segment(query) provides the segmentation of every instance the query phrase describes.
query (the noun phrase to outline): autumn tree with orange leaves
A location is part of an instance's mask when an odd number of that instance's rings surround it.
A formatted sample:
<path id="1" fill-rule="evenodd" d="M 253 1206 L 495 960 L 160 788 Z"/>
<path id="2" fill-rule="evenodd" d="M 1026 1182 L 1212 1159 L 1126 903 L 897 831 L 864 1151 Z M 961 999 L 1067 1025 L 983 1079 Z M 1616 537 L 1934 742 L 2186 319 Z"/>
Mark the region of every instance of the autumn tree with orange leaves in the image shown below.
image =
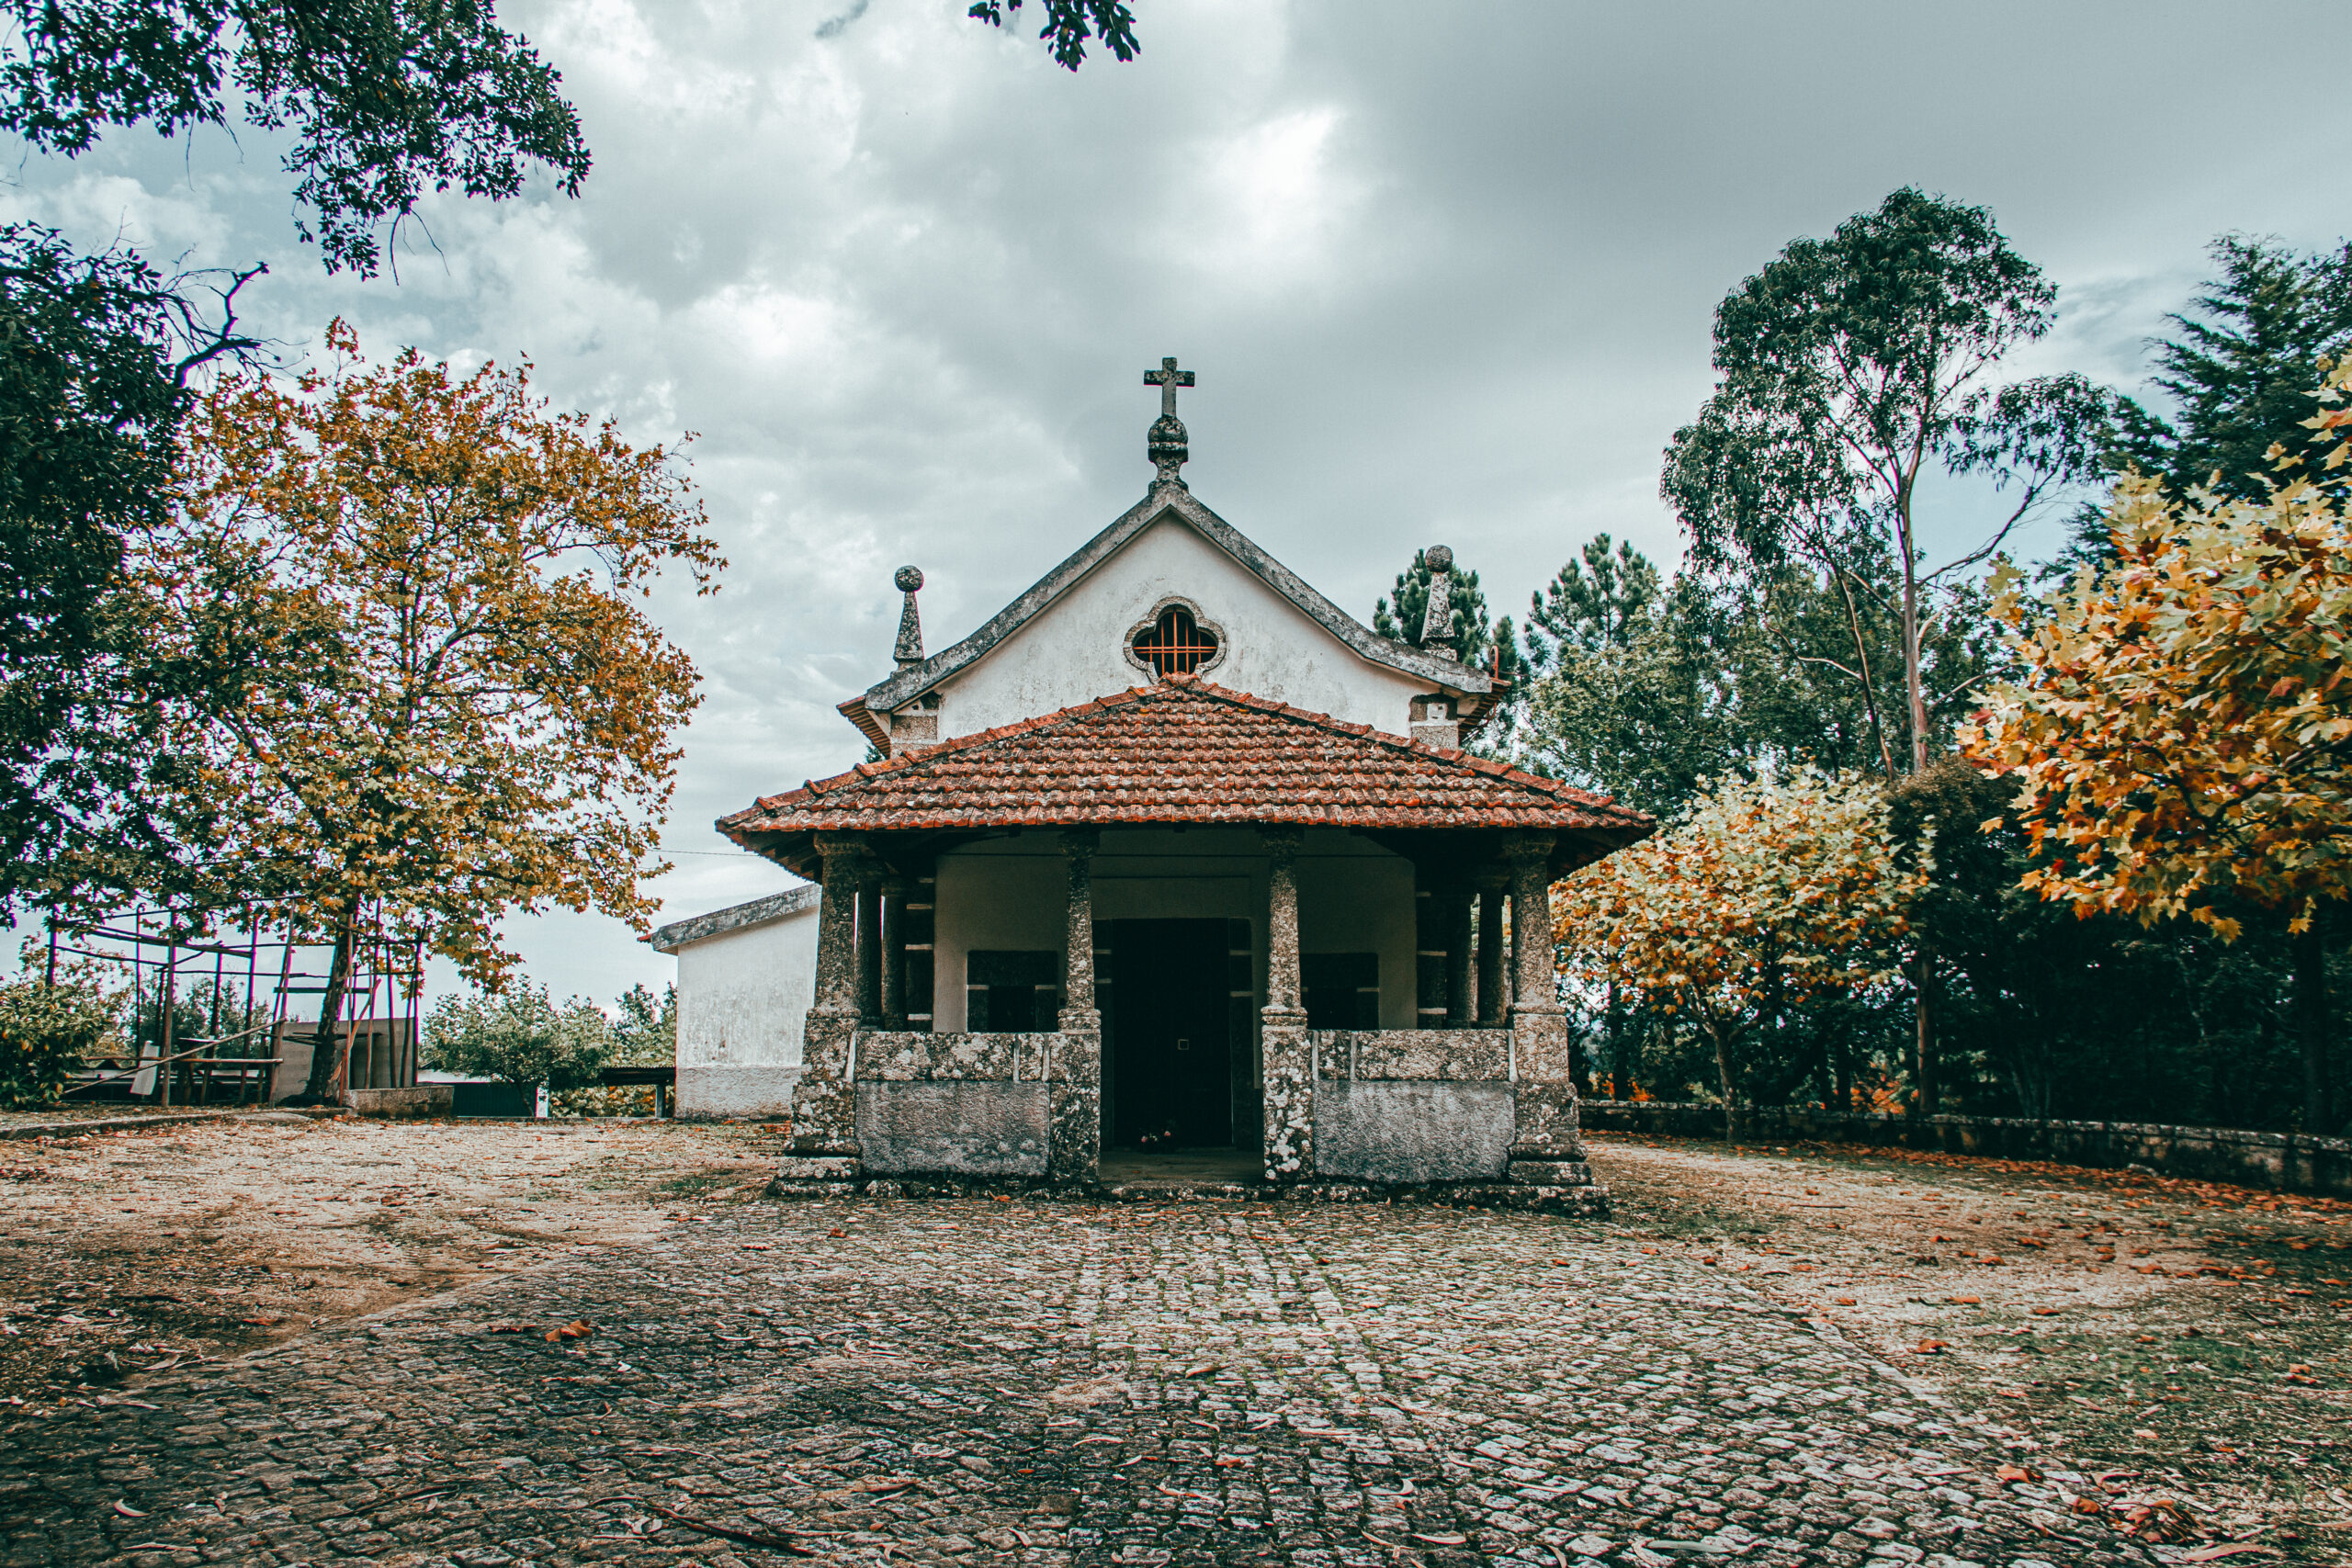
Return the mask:
<path id="1" fill-rule="evenodd" d="M 2289 928 L 2305 1085 L 2304 1126 L 2326 1134 L 2337 1130 L 2330 1087 L 2325 931 L 2329 906 L 2352 895 L 2352 524 L 2335 497 L 2297 475 L 2301 460 L 2272 448 L 2281 479 L 2262 501 L 2233 500 L 2201 491 L 2176 499 L 2138 476 L 2119 485 L 2108 517 L 2115 563 L 2101 574 L 2086 569 L 2049 604 L 2027 599 L 2013 570 L 1999 579 L 1998 609 L 2016 630 L 2025 674 L 1996 695 L 1963 740 L 1975 761 L 2016 774 L 2024 824 L 2041 858 L 2025 883 L 2084 914 L 2112 910 L 2150 923 L 2184 915 L 2233 942 L 2246 905 L 2279 913 Z M 2352 458 L 2351 364 L 2331 369 L 2311 425 L 2334 445 L 2321 461 L 2332 471 Z"/>
<path id="2" fill-rule="evenodd" d="M 190 418 L 176 517 L 139 541 L 132 566 L 155 607 L 154 657 L 205 672 L 178 703 L 174 738 L 187 816 L 212 825 L 209 873 L 221 899 L 262 897 L 334 953 L 306 1098 L 334 1095 L 343 1073 L 338 1012 L 361 911 L 377 905 L 401 937 L 421 942 L 478 982 L 499 983 L 513 963 L 497 928 L 514 910 L 594 909 L 647 929 L 653 906 L 639 882 L 658 871 L 658 821 L 673 789 L 676 730 L 697 702 L 695 669 L 648 617 L 642 601 L 665 566 L 683 566 L 707 593 L 723 565 L 673 449 L 628 445 L 612 423 L 554 411 L 531 388 L 528 365 L 458 374 L 412 351 L 370 367 L 340 322 L 328 334 L 337 367 L 288 384 L 256 375 L 225 377 Z"/>
<path id="3" fill-rule="evenodd" d="M 1591 986 L 1615 985 L 1639 994 L 1660 1011 L 1691 1018 L 1713 1045 L 1729 1136 L 1737 1136 L 1738 1057 L 1744 1039 L 1761 1022 L 1798 1002 L 1891 979 L 1906 905 L 1921 880 L 1894 852 L 1883 785 L 1800 767 L 1774 779 L 1721 781 L 1706 788 L 1677 826 L 1580 870 L 1554 887 L 1552 910 L 1565 973 Z"/>

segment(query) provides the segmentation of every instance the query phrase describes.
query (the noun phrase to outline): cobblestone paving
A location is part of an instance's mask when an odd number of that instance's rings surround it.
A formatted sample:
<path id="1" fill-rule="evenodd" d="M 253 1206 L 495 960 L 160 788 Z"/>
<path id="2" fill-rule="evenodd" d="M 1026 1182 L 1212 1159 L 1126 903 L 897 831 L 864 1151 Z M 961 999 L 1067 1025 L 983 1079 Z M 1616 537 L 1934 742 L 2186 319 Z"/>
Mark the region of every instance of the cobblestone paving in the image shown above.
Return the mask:
<path id="1" fill-rule="evenodd" d="M 2137 1546 L 2068 1516 L 2056 1490 L 2001 1486 L 1992 1442 L 1818 1325 L 1705 1269 L 1589 1222 L 1438 1209 L 832 1201 L 759 1206 L 677 1224 L 662 1242 L 584 1256 L 293 1341 L 195 1378 L 155 1382 L 67 1415 L 0 1426 L 0 1510 L 7 1563 L 300 1563 L 841 1562 L 1430 1564 L 1899 1563 L 2020 1567 L 2152 1562 Z M 595 1332 L 574 1341 L 545 1336 L 582 1318 Z"/>

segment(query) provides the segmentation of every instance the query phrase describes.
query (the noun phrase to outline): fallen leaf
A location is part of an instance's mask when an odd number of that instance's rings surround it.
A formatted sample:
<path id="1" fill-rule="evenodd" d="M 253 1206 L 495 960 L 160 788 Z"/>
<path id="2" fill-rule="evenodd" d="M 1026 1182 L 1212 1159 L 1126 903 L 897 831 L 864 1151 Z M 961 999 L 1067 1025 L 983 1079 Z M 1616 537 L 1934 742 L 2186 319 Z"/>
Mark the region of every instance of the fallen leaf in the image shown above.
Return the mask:
<path id="1" fill-rule="evenodd" d="M 2058 1315 L 2060 1309 L 2048 1306 L 2037 1306 L 2031 1309 L 2033 1315 L 2041 1316 Z"/>
<path id="2" fill-rule="evenodd" d="M 2105 1512 L 2105 1504 L 2098 1499 L 2086 1496 L 2075 1496 L 2071 1503 L 2071 1508 L 2075 1513 L 2091 1516 L 2099 1516 Z"/>
<path id="3" fill-rule="evenodd" d="M 1981 1297 L 1974 1295 L 1955 1295 L 1947 1298 L 1950 1304 L 1973 1305 L 1981 1303 Z"/>
<path id="4" fill-rule="evenodd" d="M 1459 1534 L 1436 1535 L 1413 1533 L 1411 1539 L 1430 1545 L 1450 1547 L 1466 1545 L 1466 1537 Z"/>
<path id="5" fill-rule="evenodd" d="M 829 1235 L 832 1237 L 843 1237 L 847 1234 L 844 1229 L 837 1227 L 829 1231 Z"/>
<path id="6" fill-rule="evenodd" d="M 1834 1297 L 1834 1304 L 1844 1306 L 1851 1306 L 1857 1304 L 1857 1299 L 1849 1296 Z"/>
<path id="7" fill-rule="evenodd" d="M 1949 1348 L 1948 1342 L 1930 1338 L 1920 1341 L 1915 1348 L 1916 1353 L 1924 1354 L 1940 1353 Z"/>
<path id="8" fill-rule="evenodd" d="M 1185 1370 L 1182 1375 L 1187 1378 L 1197 1378 L 1209 1375 L 1217 1370 L 1214 1362 L 1204 1362 L 1193 1366 Z"/>
<path id="9" fill-rule="evenodd" d="M 2033 1467 L 2012 1463 L 2004 1463 L 1996 1469 L 1996 1476 L 2003 1483 L 2030 1483 L 2040 1482 L 2043 1474 Z"/>
<path id="10" fill-rule="evenodd" d="M 248 1325 L 266 1326 L 276 1325 L 285 1320 L 280 1316 L 255 1316 L 238 1319 L 241 1324 Z"/>
<path id="11" fill-rule="evenodd" d="M 123 1517 L 137 1518 L 149 1517 L 147 1512 L 130 1507 L 125 1501 L 118 1500 L 112 1504 L 113 1511 Z"/>
<path id="12" fill-rule="evenodd" d="M 568 1325 L 549 1332 L 544 1337 L 546 1341 L 551 1343 L 560 1340 L 572 1340 L 591 1337 L 595 1331 L 594 1325 L 585 1321 L 577 1319 Z"/>
<path id="13" fill-rule="evenodd" d="M 2227 1557 L 2251 1554 L 2281 1559 L 2286 1554 L 2278 1549 L 2254 1542 L 2238 1542 L 2199 1548 L 2181 1554 L 2175 1561 L 2189 1562 L 2203 1562 L 2218 1561 Z"/>

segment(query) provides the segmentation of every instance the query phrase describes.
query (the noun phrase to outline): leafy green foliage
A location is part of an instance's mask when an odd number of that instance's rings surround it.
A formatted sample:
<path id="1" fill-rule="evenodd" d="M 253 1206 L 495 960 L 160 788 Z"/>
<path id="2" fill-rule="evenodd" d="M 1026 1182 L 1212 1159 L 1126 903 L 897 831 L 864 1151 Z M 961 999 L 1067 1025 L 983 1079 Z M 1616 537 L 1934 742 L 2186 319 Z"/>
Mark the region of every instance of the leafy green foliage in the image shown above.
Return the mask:
<path id="1" fill-rule="evenodd" d="M 1532 683 L 1517 761 L 1535 771 L 1606 794 L 1663 818 L 1679 816 L 1707 777 L 1744 772 L 1752 751 L 1741 705 L 1740 665 L 1748 653 L 1742 637 L 1716 616 L 1699 585 L 1685 579 L 1635 610 L 1604 639 L 1559 641 L 1550 647 L 1547 671 Z"/>
<path id="2" fill-rule="evenodd" d="M 545 987 L 520 978 L 497 994 L 477 990 L 442 997 L 429 1013 L 420 1061 L 430 1069 L 559 1091 L 593 1084 L 617 1047 L 611 1024 L 594 1005 L 576 996 L 559 1007 Z"/>
<path id="3" fill-rule="evenodd" d="M 1134 34 L 1134 16 L 1124 0 L 1042 0 L 1046 22 L 1037 37 L 1048 42 L 1056 62 L 1075 73 L 1084 61 L 1088 39 L 1096 37 L 1123 62 L 1134 60 L 1141 48 Z M 967 10 L 967 17 L 1001 28 L 1008 12 L 1017 17 L 1023 0 L 977 0 Z"/>
<path id="4" fill-rule="evenodd" d="M 616 1066 L 667 1066 L 675 1063 L 677 990 L 673 983 L 658 1000 L 646 987 L 639 983 L 618 998 L 611 1028 L 615 1049 L 611 1063 Z"/>
<path id="5" fill-rule="evenodd" d="M 591 164 L 574 110 L 558 93 L 559 75 L 526 42 L 499 28 L 491 0 L 7 0 L 16 36 L 0 52 L 0 124 L 40 149 L 74 156 L 96 145 L 106 127 L 148 125 L 168 138 L 197 125 L 229 126 L 233 112 L 253 127 L 295 132 L 284 166 L 294 177 L 302 238 L 320 244 L 326 265 L 372 275 L 381 263 L 381 229 L 409 215 L 424 193 L 453 189 L 494 199 L 515 197 L 531 164 L 550 168 L 565 194 L 575 195 Z"/>
<path id="6" fill-rule="evenodd" d="M 2109 397 L 2076 375 L 1996 385 L 1992 374 L 2008 352 L 2047 333 L 2055 289 L 2001 237 L 1988 212 L 1905 187 L 1821 240 L 1801 239 L 1722 301 L 1713 329 L 1717 390 L 1668 448 L 1660 491 L 1682 519 L 1699 570 L 1774 572 L 1798 561 L 1831 582 L 1890 560 L 1895 575 L 1905 704 L 1894 728 L 1910 772 L 1923 767 L 1939 737 L 1929 725 L 1919 645 L 1940 583 L 1982 560 L 2036 506 L 2092 471 L 2109 417 Z M 1984 546 L 1930 571 L 1923 562 L 1914 512 L 1921 478 L 1932 468 L 1950 476 L 1980 475 L 2014 498 L 2008 516 Z M 1853 678 L 1867 649 L 1857 633 Z"/>
<path id="7" fill-rule="evenodd" d="M 78 970 L 62 975 L 54 985 L 29 974 L 0 987 L 0 1107 L 18 1108 L 54 1103 L 74 1070 L 115 1041 L 119 1001 L 106 993 L 95 975 Z"/>
<path id="8" fill-rule="evenodd" d="M 165 279 L 130 254 L 77 254 L 51 231 L 15 223 L 0 228 L 0 910 L 27 896 L 54 907 L 95 882 L 101 890 L 175 891 L 202 824 L 171 824 L 148 809 L 145 784 L 175 765 L 154 733 L 152 704 L 161 696 L 143 662 L 143 615 L 122 590 L 123 536 L 164 518 L 177 427 L 188 405 L 187 377 L 205 361 L 250 347 L 224 303 L 222 322 L 207 326 L 189 301 L 191 279 Z M 232 278 L 217 291 L 229 302 L 243 278 Z"/>
<path id="9" fill-rule="evenodd" d="M 1559 649 L 1569 645 L 1588 651 L 1625 644 L 1633 636 L 1636 620 L 1662 592 L 1658 570 L 1628 541 L 1618 544 L 1612 556 L 1611 536 L 1602 532 L 1583 547 L 1580 559 L 1572 558 L 1543 590 L 1532 595 L 1524 635 L 1526 668 L 1539 674 L 1556 666 Z"/>

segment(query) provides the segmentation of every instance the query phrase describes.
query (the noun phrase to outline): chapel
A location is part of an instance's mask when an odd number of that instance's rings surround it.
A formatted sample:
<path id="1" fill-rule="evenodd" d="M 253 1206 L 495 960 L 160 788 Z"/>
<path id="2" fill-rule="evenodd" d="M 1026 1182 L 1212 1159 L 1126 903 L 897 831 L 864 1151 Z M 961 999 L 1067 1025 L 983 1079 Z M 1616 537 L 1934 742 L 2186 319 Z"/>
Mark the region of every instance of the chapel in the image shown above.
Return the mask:
<path id="1" fill-rule="evenodd" d="M 1376 636 L 1191 494 L 1176 391 L 1195 382 L 1170 358 L 1145 378 L 1163 397 L 1146 447 L 1156 472 L 1144 498 L 967 637 L 927 653 L 917 606 L 922 573 L 902 567 L 895 670 L 840 707 L 878 759 L 760 799 L 718 822 L 720 832 L 814 885 L 662 929 L 654 944 L 679 956 L 679 1112 L 789 1119 L 786 1188 L 831 1192 L 980 1181 L 1086 1186 L 1155 1176 L 1358 1192 L 1443 1184 L 1505 1200 L 1591 1207 L 1564 1012 L 1555 990 L 1548 888 L 1555 879 L 1651 832 L 1642 813 L 1463 750 L 1507 694 L 1500 677 L 1451 658 L 1450 550 L 1427 551 L 1432 580 L 1420 645 Z"/>

